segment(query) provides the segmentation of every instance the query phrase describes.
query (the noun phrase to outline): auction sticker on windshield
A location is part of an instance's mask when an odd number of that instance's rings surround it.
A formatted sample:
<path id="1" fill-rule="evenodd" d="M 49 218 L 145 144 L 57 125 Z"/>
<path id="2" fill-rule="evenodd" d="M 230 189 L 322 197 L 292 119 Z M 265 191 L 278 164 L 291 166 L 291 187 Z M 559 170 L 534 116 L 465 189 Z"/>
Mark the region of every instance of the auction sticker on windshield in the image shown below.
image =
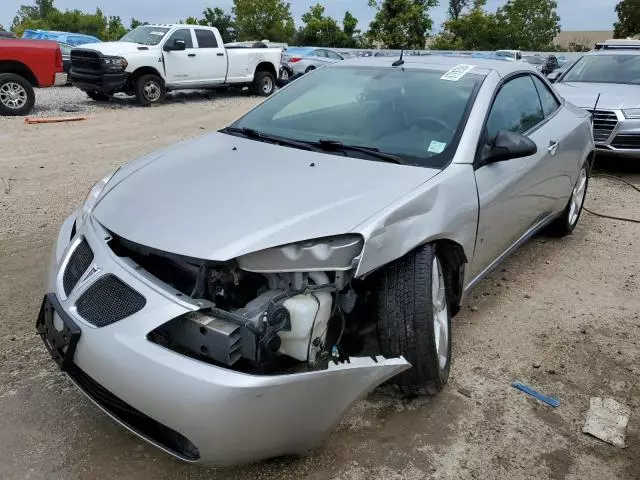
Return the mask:
<path id="1" fill-rule="evenodd" d="M 431 141 L 428 150 L 430 153 L 434 153 L 438 154 L 443 152 L 444 151 L 446 147 L 446 143 L 435 141 Z"/>
<path id="2" fill-rule="evenodd" d="M 440 79 L 450 81 L 458 81 L 466 75 L 470 70 L 474 69 L 474 65 L 460 64 L 452 68 L 443 75 Z"/>

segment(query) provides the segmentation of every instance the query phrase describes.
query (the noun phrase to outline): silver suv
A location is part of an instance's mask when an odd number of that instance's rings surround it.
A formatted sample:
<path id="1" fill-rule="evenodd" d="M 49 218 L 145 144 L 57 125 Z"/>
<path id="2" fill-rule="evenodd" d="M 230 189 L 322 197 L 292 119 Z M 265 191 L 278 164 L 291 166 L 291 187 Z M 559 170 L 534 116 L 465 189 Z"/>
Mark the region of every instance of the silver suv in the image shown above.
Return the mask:
<path id="1" fill-rule="evenodd" d="M 594 141 L 599 152 L 620 156 L 640 158 L 640 50 L 632 49 L 604 49 L 588 53 L 575 63 L 559 80 L 555 85 L 558 92 L 570 102 L 591 112 L 593 116 Z"/>

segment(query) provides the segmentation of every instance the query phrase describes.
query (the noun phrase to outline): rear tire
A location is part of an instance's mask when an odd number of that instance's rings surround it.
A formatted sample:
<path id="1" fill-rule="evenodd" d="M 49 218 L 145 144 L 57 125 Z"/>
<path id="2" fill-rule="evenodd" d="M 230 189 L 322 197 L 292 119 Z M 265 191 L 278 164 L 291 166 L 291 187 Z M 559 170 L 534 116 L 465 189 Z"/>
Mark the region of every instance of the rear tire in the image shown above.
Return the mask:
<path id="1" fill-rule="evenodd" d="M 421 247 L 390 264 L 384 270 L 378 286 L 376 315 L 380 348 L 383 355 L 388 358 L 403 356 L 413 367 L 390 380 L 404 393 L 415 395 L 432 395 L 441 392 L 448 380 L 451 361 L 451 318 L 445 277 L 441 262 L 436 254 L 434 245 L 429 244 Z"/>
<path id="2" fill-rule="evenodd" d="M 10 73 L 0 74 L 0 114 L 8 116 L 20 116 L 28 114 L 32 109 L 35 103 L 35 93 L 33 88 L 29 82 L 23 77 L 19 75 Z"/>
<path id="3" fill-rule="evenodd" d="M 87 91 L 86 93 L 92 100 L 100 102 L 105 102 L 110 100 L 111 96 L 100 92 L 94 91 Z"/>
<path id="4" fill-rule="evenodd" d="M 273 94 L 276 85 L 274 76 L 270 72 L 261 70 L 256 72 L 254 80 L 252 89 L 254 94 L 261 96 L 267 97 Z"/>
<path id="5" fill-rule="evenodd" d="M 546 232 L 549 236 L 562 237 L 571 234 L 575 228 L 578 222 L 582 212 L 588 188 L 589 176 L 589 165 L 587 161 L 582 167 L 580 171 L 569 202 L 562 215 L 549 225 Z"/>
<path id="6" fill-rule="evenodd" d="M 135 95 L 138 102 L 143 106 L 148 107 L 154 104 L 160 103 L 164 100 L 166 93 L 166 89 L 163 81 L 159 76 L 152 74 L 143 75 L 136 80 L 135 87 Z"/>

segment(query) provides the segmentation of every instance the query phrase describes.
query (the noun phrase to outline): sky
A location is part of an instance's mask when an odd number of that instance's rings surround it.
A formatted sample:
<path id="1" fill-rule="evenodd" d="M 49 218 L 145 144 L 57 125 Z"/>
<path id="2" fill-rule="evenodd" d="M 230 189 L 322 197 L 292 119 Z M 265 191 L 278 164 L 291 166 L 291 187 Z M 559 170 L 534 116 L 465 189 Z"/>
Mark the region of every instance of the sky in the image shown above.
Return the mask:
<path id="1" fill-rule="evenodd" d="M 55 6 L 61 10 L 77 8 L 92 11 L 99 6 L 106 15 L 119 15 L 127 26 L 131 17 L 150 22 L 165 23 L 172 23 L 190 16 L 199 16 L 206 6 L 218 6 L 230 10 L 233 0 L 219 0 L 215 1 L 199 0 L 164 1 L 160 0 L 55 0 Z M 612 30 L 616 17 L 614 9 L 618 0 L 557 0 L 562 29 L 566 31 L 579 30 Z M 321 3 L 325 6 L 328 15 L 341 20 L 348 9 L 360 21 L 359 28 L 365 31 L 375 12 L 368 7 L 368 0 L 289 0 L 296 23 L 300 24 L 300 18 L 312 4 Z M 0 0 L 0 24 L 8 28 L 21 4 L 31 3 L 31 0 Z M 431 15 L 434 22 L 434 31 L 438 31 L 445 20 L 448 0 L 440 0 L 440 6 L 433 9 Z M 487 9 L 493 11 L 507 0 L 488 0 Z"/>

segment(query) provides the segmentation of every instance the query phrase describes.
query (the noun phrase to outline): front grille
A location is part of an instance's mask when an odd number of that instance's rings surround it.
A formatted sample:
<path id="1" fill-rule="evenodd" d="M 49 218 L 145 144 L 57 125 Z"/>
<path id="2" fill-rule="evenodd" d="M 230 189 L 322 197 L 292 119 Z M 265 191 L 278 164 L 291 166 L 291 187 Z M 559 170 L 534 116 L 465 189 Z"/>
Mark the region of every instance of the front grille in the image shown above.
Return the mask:
<path id="1" fill-rule="evenodd" d="M 594 139 L 595 143 L 604 143 L 608 140 L 618 123 L 617 115 L 613 111 L 599 110 L 588 110 L 592 113 L 593 121 Z"/>
<path id="2" fill-rule="evenodd" d="M 640 135 L 634 134 L 621 134 L 616 136 L 611 144 L 612 147 L 622 149 L 640 149 Z"/>
<path id="3" fill-rule="evenodd" d="M 179 433 L 147 416 L 114 395 L 90 377 L 76 365 L 72 363 L 66 372 L 73 381 L 85 394 L 116 419 L 140 436 L 153 443 L 161 446 L 181 459 L 189 461 L 197 461 L 200 457 L 199 450 L 191 441 Z"/>
<path id="4" fill-rule="evenodd" d="M 104 327 L 112 324 L 138 312 L 145 306 L 146 302 L 145 298 L 114 275 L 108 274 L 101 277 L 94 283 L 81 295 L 76 304 L 78 314 L 96 327 Z"/>
<path id="5" fill-rule="evenodd" d="M 76 285 L 84 273 L 89 267 L 93 261 L 94 255 L 85 238 L 83 239 L 73 252 L 67 264 L 63 277 L 63 286 L 65 294 L 68 296 Z"/>
<path id="6" fill-rule="evenodd" d="M 91 50 L 73 49 L 70 55 L 72 68 L 76 71 L 87 73 L 101 73 L 101 59 L 99 53 Z"/>

